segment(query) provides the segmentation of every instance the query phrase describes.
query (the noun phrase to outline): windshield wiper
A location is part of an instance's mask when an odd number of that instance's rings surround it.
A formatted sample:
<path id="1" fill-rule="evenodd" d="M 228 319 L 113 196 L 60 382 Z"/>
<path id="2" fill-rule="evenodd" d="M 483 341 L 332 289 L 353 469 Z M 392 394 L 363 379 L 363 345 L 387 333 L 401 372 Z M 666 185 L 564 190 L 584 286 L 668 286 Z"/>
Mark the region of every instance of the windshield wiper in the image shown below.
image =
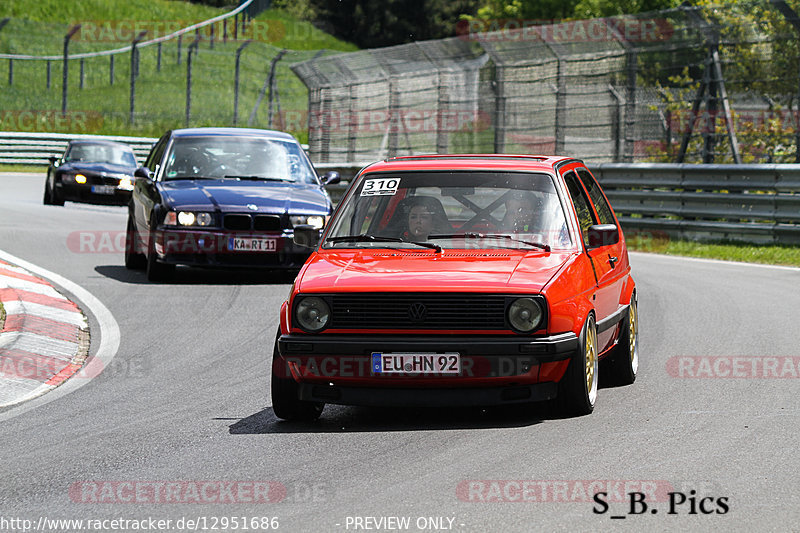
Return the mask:
<path id="1" fill-rule="evenodd" d="M 439 245 L 434 243 L 417 241 L 407 241 L 399 238 L 378 236 L 367 234 L 363 234 L 359 235 L 353 235 L 345 236 L 329 237 L 326 242 L 338 243 L 339 242 L 384 242 L 407 243 L 433 249 L 438 253 L 442 253 L 442 247 Z"/>
<path id="2" fill-rule="evenodd" d="M 474 232 L 464 232 L 466 233 L 448 234 L 437 234 L 429 235 L 428 239 L 445 238 L 463 238 L 486 239 L 505 239 L 535 247 L 548 252 L 552 251 L 549 245 L 541 243 L 519 239 L 506 234 L 486 234 Z"/>
<path id="3" fill-rule="evenodd" d="M 224 178 L 227 179 L 250 180 L 257 181 L 268 181 L 291 182 L 295 180 L 284 178 L 276 177 L 272 177 L 252 175 L 225 175 Z"/>

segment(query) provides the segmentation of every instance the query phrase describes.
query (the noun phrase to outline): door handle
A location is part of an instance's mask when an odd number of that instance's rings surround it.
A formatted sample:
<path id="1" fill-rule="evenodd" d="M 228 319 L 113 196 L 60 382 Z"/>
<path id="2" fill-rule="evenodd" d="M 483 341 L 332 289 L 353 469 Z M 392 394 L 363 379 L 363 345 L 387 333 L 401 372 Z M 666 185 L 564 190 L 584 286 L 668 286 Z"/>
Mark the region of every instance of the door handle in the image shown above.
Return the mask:
<path id="1" fill-rule="evenodd" d="M 616 264 L 618 261 L 618 257 L 609 255 L 609 261 L 611 268 L 615 268 Z"/>

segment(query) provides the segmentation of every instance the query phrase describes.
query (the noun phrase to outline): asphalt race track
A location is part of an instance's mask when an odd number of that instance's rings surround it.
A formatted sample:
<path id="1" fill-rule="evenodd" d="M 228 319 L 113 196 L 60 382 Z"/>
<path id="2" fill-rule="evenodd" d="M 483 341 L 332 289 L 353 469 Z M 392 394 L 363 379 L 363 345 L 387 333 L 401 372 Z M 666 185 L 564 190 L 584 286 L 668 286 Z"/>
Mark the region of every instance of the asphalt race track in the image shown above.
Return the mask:
<path id="1" fill-rule="evenodd" d="M 641 359 L 639 378 L 633 386 L 602 388 L 594 415 L 564 420 L 551 414 L 547 405 L 523 409 L 374 409 L 327 406 L 320 422 L 294 424 L 276 421 L 270 406 L 268 362 L 277 325 L 278 310 L 291 285 L 291 276 L 179 269 L 175 283 L 155 284 L 124 268 L 120 236 L 125 229 L 125 208 L 68 204 L 64 207 L 42 206 L 43 175 L 0 175 L 0 249 L 62 276 L 88 290 L 112 312 L 121 334 L 118 352 L 101 374 L 79 388 L 54 391 L 18 409 L 0 413 L 0 519 L 76 519 L 81 520 L 142 519 L 170 520 L 174 532 L 178 520 L 202 520 L 197 530 L 234 530 L 232 519 L 277 518 L 278 531 L 448 530 L 453 531 L 742 530 L 795 531 L 800 518 L 798 368 L 797 318 L 800 307 L 800 270 L 631 254 L 639 290 Z M 150 483 L 174 484 L 178 501 L 158 501 Z M 219 487 L 234 480 L 245 488 L 226 501 Z M 101 334 L 97 319 L 84 307 L 89 316 L 94 354 Z M 608 513 L 590 497 L 599 485 L 605 487 Z M 270 486 L 269 501 L 251 504 L 253 490 Z M 625 492 L 648 493 L 646 513 Z"/>

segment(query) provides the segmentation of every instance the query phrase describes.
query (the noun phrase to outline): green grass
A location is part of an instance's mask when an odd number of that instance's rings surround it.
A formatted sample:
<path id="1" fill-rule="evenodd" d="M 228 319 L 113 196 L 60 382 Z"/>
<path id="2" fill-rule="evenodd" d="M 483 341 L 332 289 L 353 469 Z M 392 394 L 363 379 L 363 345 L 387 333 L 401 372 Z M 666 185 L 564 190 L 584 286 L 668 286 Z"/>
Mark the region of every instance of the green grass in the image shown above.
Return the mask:
<path id="1" fill-rule="evenodd" d="M 62 61 L 51 62 L 51 88 L 46 85 L 47 64 L 43 61 L 14 61 L 14 82 L 9 86 L 7 60 L 0 61 L 0 130 L 45 131 L 131 135 L 160 136 L 166 129 L 185 126 L 187 59 L 187 47 L 194 37 L 185 36 L 179 65 L 177 40 L 163 43 L 160 72 L 157 68 L 158 49 L 155 45 L 140 49 L 139 75 L 136 80 L 134 124 L 130 122 L 130 53 L 115 56 L 113 86 L 110 79 L 110 57 L 85 59 L 85 87 L 80 89 L 80 62 L 75 60 L 69 62 L 68 114 L 66 119 L 58 120 L 61 107 Z M 264 97 L 254 113 L 260 91 L 267 78 L 270 62 L 282 48 L 289 49 L 277 66 L 276 77 L 281 110 L 292 112 L 293 123 L 287 124 L 274 120 L 271 127 L 288 130 L 303 140 L 307 139 L 305 111 L 309 92 L 289 67 L 293 63 L 309 59 L 322 50 L 326 53 L 357 50 L 354 45 L 340 41 L 280 10 L 266 10 L 252 22 L 249 36 L 257 37 L 241 56 L 238 126 L 269 127 L 268 98 Z M 0 4 L 0 16 L 25 17 L 12 19 L 0 33 L 0 52 L 41 55 L 62 53 L 63 37 L 71 23 L 83 22 L 85 27 L 102 28 L 104 24 L 119 28 L 121 22 L 139 22 L 152 29 L 155 21 L 192 23 L 218 15 L 226 11 L 184 2 L 161 0 L 88 0 L 81 2 L 6 0 Z M 244 40 L 220 42 L 221 26 L 213 50 L 208 40 L 201 41 L 198 54 L 193 57 L 191 118 L 189 126 L 231 126 L 233 121 L 235 51 Z M 101 39 L 102 33 L 98 31 L 77 34 L 70 43 L 70 54 L 124 47 L 128 42 Z"/>
<path id="2" fill-rule="evenodd" d="M 3 329 L 6 315 L 6 313 L 2 304 L 2 302 L 0 302 L 0 331 L 4 330 Z"/>
<path id="3" fill-rule="evenodd" d="M 36 173 L 44 175 L 47 171 L 47 167 L 42 165 L 29 165 L 7 164 L 0 164 L 0 172 L 19 173 Z"/>
<path id="4" fill-rule="evenodd" d="M 662 238 L 643 237 L 634 234 L 630 237 L 626 237 L 626 242 L 630 251 L 639 251 L 681 256 L 764 264 L 794 266 L 800 266 L 800 247 L 784 245 L 766 245 L 748 244 L 725 241 L 715 242 L 700 242 Z"/>

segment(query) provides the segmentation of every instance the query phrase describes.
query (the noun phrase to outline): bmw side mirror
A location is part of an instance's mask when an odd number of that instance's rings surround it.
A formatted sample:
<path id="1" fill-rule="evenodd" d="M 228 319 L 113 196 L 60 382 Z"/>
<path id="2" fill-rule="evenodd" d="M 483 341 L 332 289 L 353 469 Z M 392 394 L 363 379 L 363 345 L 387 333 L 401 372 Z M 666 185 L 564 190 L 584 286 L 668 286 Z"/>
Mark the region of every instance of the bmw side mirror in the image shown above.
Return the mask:
<path id="1" fill-rule="evenodd" d="M 293 242 L 300 247 L 312 248 L 316 247 L 319 241 L 320 234 L 320 230 L 311 225 L 298 225 L 294 227 L 294 233 Z"/>
<path id="2" fill-rule="evenodd" d="M 588 248 L 596 248 L 615 244 L 619 242 L 619 232 L 617 226 L 613 224 L 598 224 L 588 227 Z"/>
<path id="3" fill-rule="evenodd" d="M 47 158 L 50 163 L 51 164 L 55 166 L 58 159 L 58 158 L 54 156 L 50 156 Z"/>
<path id="4" fill-rule="evenodd" d="M 151 180 L 152 176 L 150 170 L 146 167 L 140 167 L 136 169 L 134 173 L 134 177 L 138 178 L 142 178 L 147 180 Z"/>
<path id="5" fill-rule="evenodd" d="M 321 181 L 323 186 L 326 186 L 336 184 L 340 182 L 341 178 L 339 173 L 335 171 L 330 171 L 323 175 Z"/>

